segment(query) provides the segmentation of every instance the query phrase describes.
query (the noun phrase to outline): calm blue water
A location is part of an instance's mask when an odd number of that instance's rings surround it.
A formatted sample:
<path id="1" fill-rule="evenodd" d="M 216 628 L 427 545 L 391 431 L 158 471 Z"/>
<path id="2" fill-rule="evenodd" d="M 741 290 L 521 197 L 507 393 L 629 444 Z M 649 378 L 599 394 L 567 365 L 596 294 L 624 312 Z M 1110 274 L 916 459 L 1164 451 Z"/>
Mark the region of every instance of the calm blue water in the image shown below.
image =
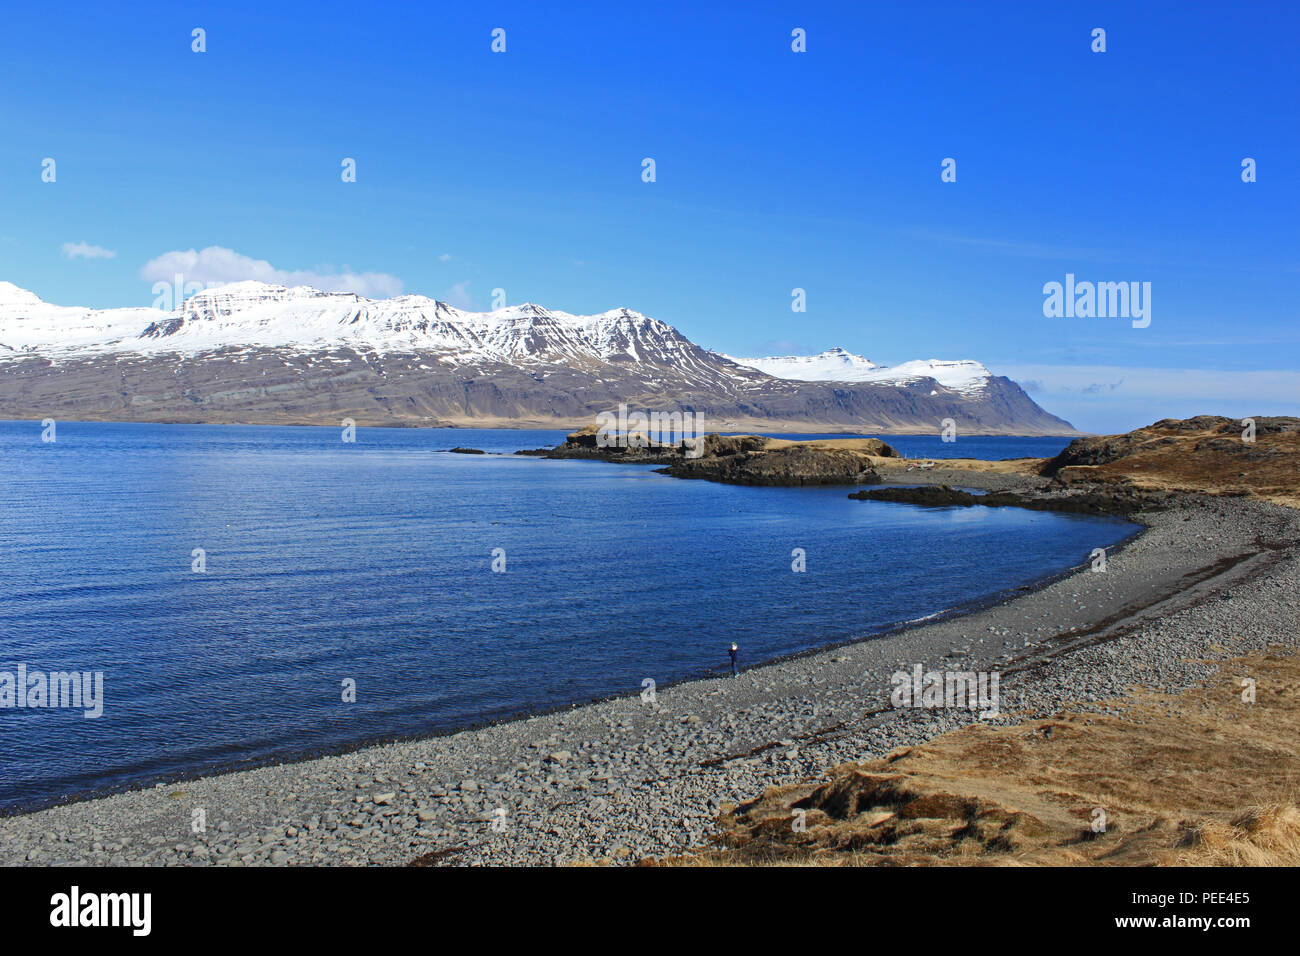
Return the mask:
<path id="1" fill-rule="evenodd" d="M 360 429 L 355 444 L 343 444 L 338 429 L 60 423 L 55 444 L 42 443 L 35 423 L 0 423 L 0 669 L 105 671 L 105 714 L 93 721 L 72 710 L 0 708 L 0 807 L 29 806 L 79 792 L 356 744 L 371 739 L 425 733 L 613 693 L 635 694 L 646 676 L 662 683 L 719 670 L 734 639 L 746 664 L 870 633 L 1052 574 L 1131 533 L 1125 522 L 1009 509 L 928 509 L 847 499 L 846 488 L 749 488 L 667 478 L 648 467 L 440 453 L 459 444 L 503 452 L 555 444 L 562 432 Z M 1037 439 L 999 439 L 996 454 L 1040 453 Z M 791 572 L 793 548 L 807 550 L 807 573 Z M 207 572 L 191 571 L 194 548 L 206 549 Z M 495 548 L 506 550 L 506 574 L 490 570 Z M 357 702 L 343 703 L 341 683 L 356 681 Z"/>

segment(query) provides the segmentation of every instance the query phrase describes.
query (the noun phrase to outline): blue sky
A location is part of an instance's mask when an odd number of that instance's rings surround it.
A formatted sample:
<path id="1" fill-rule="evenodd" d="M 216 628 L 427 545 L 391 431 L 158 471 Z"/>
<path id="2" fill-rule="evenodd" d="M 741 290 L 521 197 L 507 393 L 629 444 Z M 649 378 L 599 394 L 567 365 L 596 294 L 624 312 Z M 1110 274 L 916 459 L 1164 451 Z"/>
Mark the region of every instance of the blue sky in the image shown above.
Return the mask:
<path id="1" fill-rule="evenodd" d="M 1043 406 L 1088 430 L 1112 431 L 1186 413 L 1295 414 L 1300 400 L 1300 56 L 1300 5 L 1286 3 L 609 4 L 398 4 L 262 4 L 10 6 L 0 38 L 0 276 L 53 302 L 101 307 L 151 303 L 153 275 L 168 252 L 220 247 L 227 272 L 249 261 L 377 295 L 399 289 L 485 309 L 500 286 L 511 304 L 530 301 L 577 313 L 627 306 L 672 323 L 701 345 L 739 355 L 811 353 L 837 344 L 885 364 L 916 358 L 974 358 L 1024 383 Z M 1124 318 L 1044 318 L 1042 286 L 1069 273 L 1081 280 L 1151 282 L 1151 326 L 1137 330 Z M 1241 182 L 1242 158 L 1256 159 L 1258 182 Z M 357 160 L 357 182 L 341 182 L 342 158 Z M 957 182 L 940 182 L 940 162 L 956 159 Z M 806 289 L 807 313 L 790 311 L 794 287 Z M 807 30 L 807 53 L 791 51 L 793 28 Z M 491 52 L 491 30 L 506 29 L 506 53 Z M 57 182 L 41 182 L 43 158 L 56 159 Z M 191 52 L 193 28 L 206 30 L 207 52 Z M 655 159 L 657 182 L 642 182 L 642 158 Z M 1106 29 L 1106 53 L 1090 51 L 1096 27 Z"/>

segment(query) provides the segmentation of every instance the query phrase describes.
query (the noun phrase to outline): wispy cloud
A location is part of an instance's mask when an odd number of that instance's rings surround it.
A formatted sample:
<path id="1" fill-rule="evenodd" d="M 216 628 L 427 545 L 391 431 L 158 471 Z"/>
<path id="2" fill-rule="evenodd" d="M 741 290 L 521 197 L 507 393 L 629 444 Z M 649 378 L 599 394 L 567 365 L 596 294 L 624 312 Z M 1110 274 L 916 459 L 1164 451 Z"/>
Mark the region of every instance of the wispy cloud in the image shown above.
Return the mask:
<path id="1" fill-rule="evenodd" d="M 62 255 L 69 259 L 111 259 L 116 257 L 116 252 L 97 245 L 93 245 L 84 241 L 75 243 L 67 242 L 61 246 Z"/>
<path id="2" fill-rule="evenodd" d="M 1081 429 L 1098 432 L 1120 432 L 1165 418 L 1205 414 L 1236 416 L 1267 414 L 1293 414 L 1300 401 L 1300 379 L 1292 369 L 1224 370 L 1188 368 L 1159 368 L 1095 365 L 1008 365 L 997 365 L 993 370 L 1020 383 L 1044 409 L 1067 419 Z"/>
<path id="3" fill-rule="evenodd" d="M 1136 396 L 1163 395 L 1172 398 L 1248 398 L 1252 395 L 1295 401 L 1300 398 L 1300 377 L 1292 370 L 1229 370 L 1088 365 L 998 365 L 995 371 L 1019 382 L 1032 381 L 1045 391 L 1090 394 L 1105 392 L 1125 392 Z"/>
<path id="4" fill-rule="evenodd" d="M 1092 260 L 1112 257 L 1114 253 L 1042 242 L 961 235 L 918 228 L 906 230 L 905 234 L 916 239 L 975 247 L 996 253 L 1031 258 L 1071 260 Z"/>
<path id="5" fill-rule="evenodd" d="M 478 311 L 478 306 L 468 291 L 470 281 L 466 280 L 452 286 L 450 290 L 441 297 L 443 301 L 456 308 L 468 311 Z"/>
<path id="6" fill-rule="evenodd" d="M 247 280 L 253 280 L 287 286 L 307 285 L 328 292 L 352 292 L 366 297 L 383 298 L 400 294 L 404 286 L 401 280 L 389 274 L 369 272 L 355 273 L 347 269 L 287 270 L 276 268 L 267 261 L 254 259 L 224 247 L 211 246 L 197 251 L 193 249 L 167 252 L 149 261 L 140 270 L 141 277 L 148 281 L 172 281 L 177 274 L 182 275 L 186 283 L 218 284 Z"/>
<path id="7" fill-rule="evenodd" d="M 1123 384 L 1125 380 L 1121 379 L 1119 381 L 1110 383 L 1098 382 L 1092 383 L 1081 388 L 1080 391 L 1084 394 L 1101 394 L 1107 392 L 1113 392 L 1120 388 Z"/>

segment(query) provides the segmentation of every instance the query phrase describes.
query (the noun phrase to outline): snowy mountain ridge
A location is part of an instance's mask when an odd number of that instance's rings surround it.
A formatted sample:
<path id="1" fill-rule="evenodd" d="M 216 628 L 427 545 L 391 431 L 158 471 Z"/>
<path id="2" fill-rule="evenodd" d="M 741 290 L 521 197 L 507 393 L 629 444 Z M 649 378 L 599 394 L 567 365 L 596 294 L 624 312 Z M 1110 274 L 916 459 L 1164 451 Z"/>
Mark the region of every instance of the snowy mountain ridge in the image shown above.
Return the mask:
<path id="1" fill-rule="evenodd" d="M 697 345 L 672 326 L 626 308 L 580 316 L 528 303 L 488 312 L 470 312 L 418 294 L 375 300 L 354 294 L 244 281 L 201 290 L 171 309 L 147 307 L 104 309 L 56 306 L 10 283 L 0 282 L 0 417 L 74 417 L 81 420 L 317 424 L 352 419 L 359 423 L 512 427 L 569 427 L 591 422 L 592 416 L 623 404 L 644 409 L 680 409 L 704 414 L 716 429 L 871 431 L 886 433 L 928 433 L 950 418 L 969 434 L 1070 434 L 1072 426 L 1040 409 L 1012 380 L 992 375 L 978 362 L 917 361 L 886 367 L 836 348 L 817 356 L 737 360 Z"/>
<path id="2" fill-rule="evenodd" d="M 417 294 L 375 301 L 350 293 L 326 293 L 307 286 L 288 288 L 255 281 L 244 281 L 199 291 L 170 312 L 147 307 L 100 310 L 52 305 L 9 283 L 0 283 L 0 348 L 55 357 L 118 353 L 194 355 L 230 347 L 318 350 L 346 346 L 379 352 L 443 352 L 455 360 L 553 358 L 642 359 L 642 351 L 676 353 L 687 341 L 669 325 L 625 308 L 583 317 L 527 303 L 490 312 L 469 312 Z"/>
<path id="3" fill-rule="evenodd" d="M 942 386 L 964 392 L 977 391 L 985 387 L 994 375 L 984 366 L 973 360 L 913 360 L 893 366 L 879 366 L 864 357 L 836 347 L 814 356 L 789 356 L 758 358 L 729 357 L 734 363 L 754 368 L 781 379 L 804 381 L 872 382 L 885 384 L 900 385 L 926 378 L 933 379 Z"/>
<path id="4" fill-rule="evenodd" d="M 269 348 L 316 352 L 341 347 L 363 348 L 378 354 L 436 352 L 447 363 L 461 365 L 485 360 L 513 362 L 579 360 L 692 363 L 696 347 L 670 325 L 625 308 L 592 315 L 577 315 L 528 303 L 488 312 L 469 312 L 425 296 L 410 294 L 379 301 L 348 293 L 328 293 L 307 286 L 285 287 L 249 280 L 198 291 L 173 311 L 142 307 L 101 310 L 53 305 L 10 283 L 0 281 L 0 354 L 39 354 L 54 359 L 119 353 L 196 355 L 227 348 Z M 783 380 L 867 382 L 898 385 L 929 377 L 945 387 L 967 392 L 984 387 L 992 375 L 975 361 L 916 360 L 887 368 L 838 347 L 813 356 L 739 358 L 713 352 L 724 360 Z"/>

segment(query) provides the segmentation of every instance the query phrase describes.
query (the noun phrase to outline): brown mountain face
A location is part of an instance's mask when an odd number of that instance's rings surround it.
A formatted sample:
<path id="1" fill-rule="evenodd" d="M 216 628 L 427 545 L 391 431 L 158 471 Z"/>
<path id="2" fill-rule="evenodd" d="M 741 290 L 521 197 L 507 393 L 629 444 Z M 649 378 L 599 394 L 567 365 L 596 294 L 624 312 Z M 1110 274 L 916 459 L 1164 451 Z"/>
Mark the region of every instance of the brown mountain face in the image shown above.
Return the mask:
<path id="1" fill-rule="evenodd" d="M 704 381 L 667 367 L 606 364 L 593 368 L 564 363 L 526 369 L 501 362 L 482 362 L 470 367 L 449 367 L 426 355 L 384 355 L 344 348 L 315 354 L 286 350 L 221 350 L 197 356 L 120 354 L 59 360 L 30 356 L 0 365 L 0 417 L 127 421 L 337 425 L 344 417 L 371 426 L 579 427 L 622 403 L 637 410 L 702 412 L 709 430 L 866 431 L 897 434 L 939 432 L 943 419 L 952 418 L 960 434 L 1078 435 L 1069 423 L 1042 410 L 1011 380 L 997 376 L 976 396 L 948 389 L 927 378 L 903 385 L 788 381 L 746 369 L 734 378 Z"/>
<path id="2" fill-rule="evenodd" d="M 637 412 L 698 412 L 707 430 L 938 432 L 950 418 L 960 434 L 1077 435 L 1070 424 L 1043 411 L 1013 381 L 992 376 L 973 362 L 978 377 L 951 388 L 926 375 L 931 365 L 890 381 L 807 381 L 776 377 L 695 344 L 671 325 L 625 308 L 582 317 L 527 304 L 485 313 L 466 312 L 418 295 L 378 300 L 302 287 L 288 288 L 248 281 L 198 292 L 170 311 L 148 308 L 98 310 L 50 305 L 25 290 L 0 281 L 0 417 L 136 421 L 337 425 L 344 418 L 375 426 L 581 427 L 622 404 Z"/>

